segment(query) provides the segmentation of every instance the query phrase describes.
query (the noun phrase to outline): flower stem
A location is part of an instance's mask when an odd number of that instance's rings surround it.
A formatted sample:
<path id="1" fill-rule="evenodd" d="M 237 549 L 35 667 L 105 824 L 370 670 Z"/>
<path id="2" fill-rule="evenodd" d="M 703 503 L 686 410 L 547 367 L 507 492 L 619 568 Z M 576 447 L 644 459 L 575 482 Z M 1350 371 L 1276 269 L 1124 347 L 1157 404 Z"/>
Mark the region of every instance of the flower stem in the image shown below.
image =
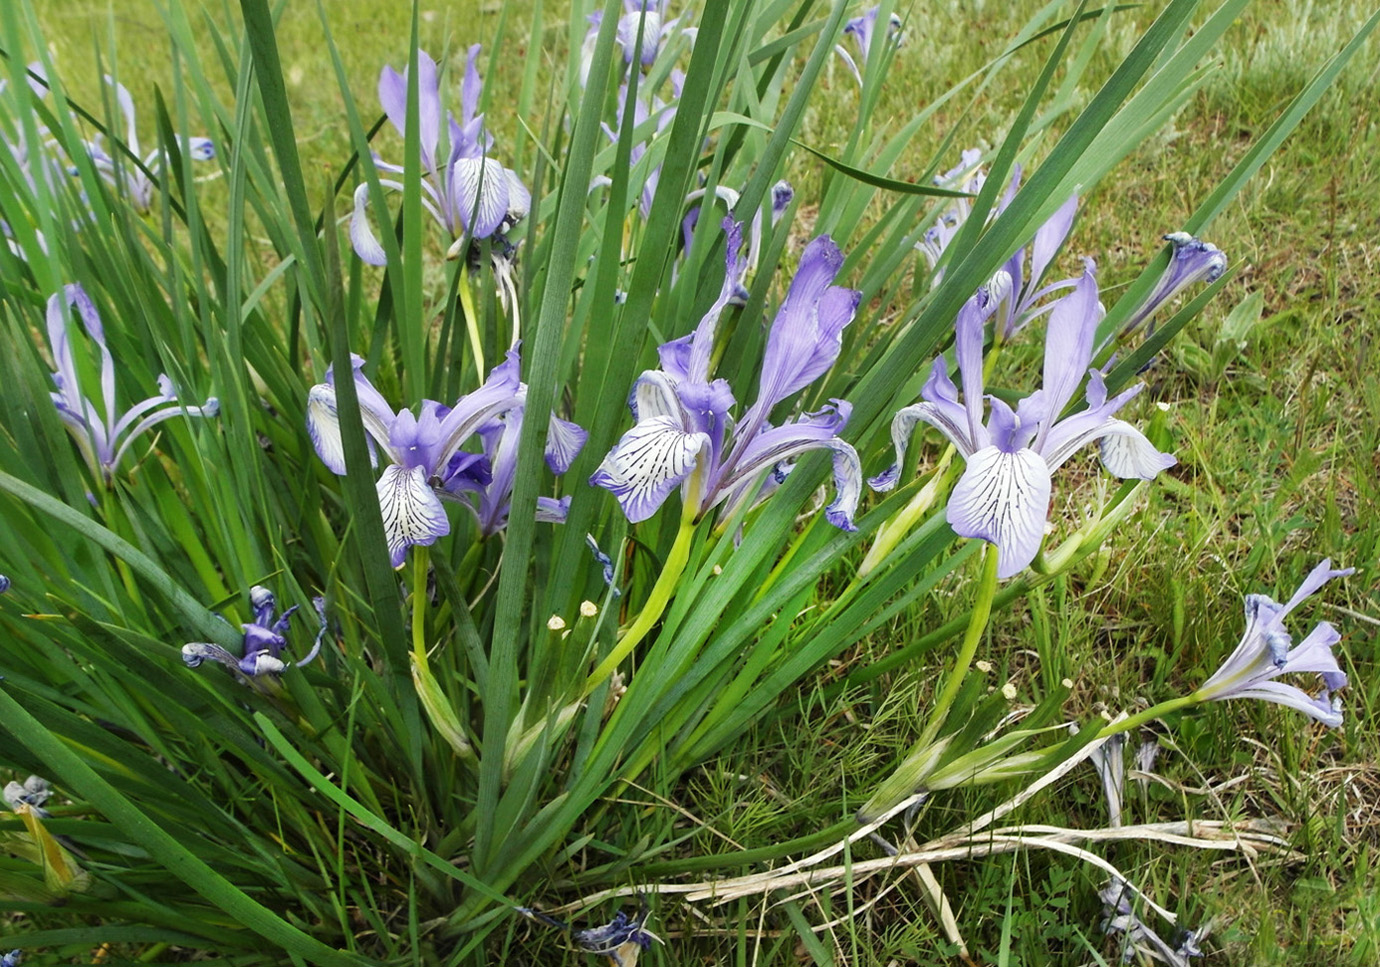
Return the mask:
<path id="1" fill-rule="evenodd" d="M 857 576 L 860 580 L 878 567 L 926 514 L 930 511 L 942 494 L 948 482 L 948 472 L 957 449 L 951 443 L 946 449 L 935 468 L 930 479 L 900 511 L 880 526 L 873 544 L 858 569 Z"/>
<path id="2" fill-rule="evenodd" d="M 485 374 L 483 352 L 479 329 L 479 318 L 477 314 L 471 289 L 469 283 L 469 271 L 467 263 L 462 260 L 460 267 L 459 294 L 467 331 L 478 377 L 482 384 Z"/>
<path id="3" fill-rule="evenodd" d="M 970 613 L 968 626 L 954 667 L 945 682 L 943 690 L 937 698 L 928 723 L 922 736 L 920 745 L 927 745 L 934 740 L 945 721 L 975 655 L 978 645 L 987 626 L 997 585 L 997 573 L 998 551 L 994 545 L 988 544 L 984 547 L 982 571 L 976 600 Z"/>
<path id="4" fill-rule="evenodd" d="M 1192 694 L 1167 700 L 1120 721 L 1104 725 L 1098 733 L 1098 739 L 1123 732 L 1127 732 L 1148 722 L 1184 708 L 1199 704 L 1201 700 L 1196 692 Z"/>
<path id="5" fill-rule="evenodd" d="M 581 697 L 587 696 L 602 682 L 610 676 L 618 665 L 651 630 L 661 618 L 674 593 L 687 564 L 700 508 L 700 469 L 692 474 L 685 492 L 680 526 L 670 552 L 644 606 L 609 654 L 588 677 Z"/>

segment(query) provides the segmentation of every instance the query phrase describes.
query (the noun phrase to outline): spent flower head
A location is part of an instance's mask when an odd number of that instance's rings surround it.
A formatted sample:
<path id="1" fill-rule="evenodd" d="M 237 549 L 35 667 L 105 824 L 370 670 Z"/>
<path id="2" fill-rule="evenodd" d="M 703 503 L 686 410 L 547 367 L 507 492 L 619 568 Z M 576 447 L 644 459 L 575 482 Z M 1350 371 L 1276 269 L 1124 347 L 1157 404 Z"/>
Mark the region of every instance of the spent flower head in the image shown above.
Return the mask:
<path id="1" fill-rule="evenodd" d="M 1175 232 L 1163 236 L 1172 245 L 1171 261 L 1143 303 L 1137 307 L 1122 328 L 1121 332 L 1131 332 L 1156 314 L 1160 308 L 1191 285 L 1201 282 L 1210 284 L 1220 278 L 1228 264 L 1227 256 L 1215 245 L 1184 232 Z"/>
<path id="2" fill-rule="evenodd" d="M 846 21 L 842 33 L 855 44 L 859 55 L 856 60 L 844 44 L 835 45 L 835 52 L 843 59 L 860 86 L 863 82 L 862 69 L 869 63 L 875 43 L 882 42 L 889 44 L 893 49 L 900 49 L 905 39 L 902 19 L 895 11 L 890 14 L 885 30 L 877 30 L 877 22 L 880 17 L 880 5 L 869 8 L 861 15 Z"/>
<path id="3" fill-rule="evenodd" d="M 283 659 L 291 617 L 299 608 L 295 605 L 276 616 L 276 598 L 266 587 L 256 585 L 249 590 L 253 621 L 243 624 L 243 654 L 237 658 L 221 646 L 206 642 L 188 642 L 182 649 L 183 660 L 188 667 L 195 668 L 208 659 L 221 663 L 245 678 L 253 679 L 266 674 L 280 674 L 290 666 Z M 300 666 L 310 663 L 319 653 L 327 628 L 324 599 L 316 596 L 312 601 L 320 625 L 312 646 L 306 655 L 294 663 Z"/>

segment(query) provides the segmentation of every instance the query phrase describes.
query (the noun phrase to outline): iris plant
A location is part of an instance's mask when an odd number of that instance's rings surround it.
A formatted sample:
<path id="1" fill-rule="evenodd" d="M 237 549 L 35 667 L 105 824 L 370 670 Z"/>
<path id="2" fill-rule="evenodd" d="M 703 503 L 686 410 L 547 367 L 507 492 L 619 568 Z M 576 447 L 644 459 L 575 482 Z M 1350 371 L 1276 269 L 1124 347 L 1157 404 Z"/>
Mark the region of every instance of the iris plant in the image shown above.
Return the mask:
<path id="1" fill-rule="evenodd" d="M 988 395 L 992 411 L 983 424 L 983 326 L 995 308 L 984 290 L 965 303 L 956 320 L 956 351 L 964 398 L 961 404 L 943 358 L 937 358 L 921 394 L 923 402 L 898 410 L 891 427 L 898 462 L 870 483 L 875 489 L 886 490 L 895 485 L 910 434 L 919 420 L 939 428 L 967 462 L 948 504 L 947 519 L 957 534 L 991 541 L 999 551 L 998 577 L 1009 578 L 1030 564 L 1040 549 L 1046 526 L 1054 471 L 1087 444 L 1100 440 L 1103 465 L 1117 477 L 1150 480 L 1177 461 L 1158 450 L 1134 427 L 1113 415 L 1144 388 L 1136 385 L 1109 399 L 1101 373 L 1089 371 L 1083 410 L 1061 418 L 1090 365 L 1095 330 L 1103 314 L 1091 259 L 1073 292 L 1057 301 L 1050 314 L 1045 350 L 1043 388 L 1022 399 L 1014 410 L 1002 399 Z"/>
<path id="2" fill-rule="evenodd" d="M 1296 646 L 1283 623 L 1289 613 L 1330 579 L 1352 573 L 1353 569 L 1332 570 L 1330 560 L 1324 560 L 1307 576 L 1291 598 L 1284 605 L 1263 594 L 1248 594 L 1245 599 L 1246 628 L 1240 643 L 1219 670 L 1191 696 L 1198 701 L 1256 698 L 1294 708 L 1330 727 L 1339 726 L 1344 719 L 1340 703 L 1332 694 L 1348 683 L 1331 649 L 1341 637 L 1329 622 L 1321 622 Z M 1274 680 L 1282 674 L 1300 673 L 1320 673 L 1324 687 L 1316 697 L 1295 686 Z"/>
<path id="3" fill-rule="evenodd" d="M 517 448 L 526 389 L 519 379 L 518 351 L 510 350 L 505 361 L 493 369 L 483 386 L 448 407 L 429 399 L 422 402 L 420 419 L 407 409 L 395 413 L 361 370 L 365 360 L 353 356 L 353 375 L 364 425 L 369 435 L 371 459 L 381 450 L 389 462 L 376 486 L 393 566 L 400 567 L 410 546 L 431 544 L 451 530 L 441 498 L 461 499 L 476 513 L 483 533 L 492 533 L 506 521 L 516 469 Z M 337 410 L 334 372 L 328 371 L 326 382 L 312 387 L 308 396 L 307 425 L 317 453 L 331 471 L 342 476 L 346 471 Z M 547 464 L 558 474 L 568 467 L 585 440 L 583 429 L 553 417 L 546 450 Z M 563 520 L 563 503 L 544 500 L 537 509 L 540 519 Z M 461 446 L 477 432 L 484 439 L 485 454 L 463 452 Z"/>
<path id="4" fill-rule="evenodd" d="M 774 427 L 769 421 L 772 408 L 815 381 L 831 367 L 840 350 L 842 329 L 852 320 L 861 293 L 832 284 L 844 259 L 841 252 L 828 236 L 818 237 L 806 247 L 796 274 L 768 334 L 758 398 L 736 422 L 728 415 L 736 401 L 726 380 L 709 378 L 718 319 L 741 288 L 747 260 L 741 256 L 742 225 L 728 218 L 723 225 L 728 235 L 725 278 L 719 295 L 694 332 L 659 347 L 661 368 L 644 372 L 637 381 L 629 402 L 636 424 L 615 444 L 589 482 L 612 491 L 630 521 L 639 522 L 651 516 L 679 485 L 688 510 L 697 518 L 722 503 L 725 518 L 743 504 L 766 496 L 784 477 L 797 457 L 816 448 L 832 450 L 837 497 L 825 511 L 829 522 L 851 531 L 861 488 L 860 464 L 853 447 L 839 438 L 852 408 L 842 400 Z"/>
<path id="5" fill-rule="evenodd" d="M 23 784 L 16 781 L 8 782 L 3 790 L 3 798 L 11 811 L 18 812 L 21 805 L 27 805 L 39 818 L 45 818 L 49 815 L 43 807 L 52 795 L 51 787 L 48 781 L 37 775 L 29 775 Z"/>
<path id="6" fill-rule="evenodd" d="M 98 172 L 114 188 L 123 188 L 130 203 L 140 214 L 147 214 L 151 209 L 154 184 L 148 172 L 156 169 L 165 159 L 166 153 L 161 146 L 142 156 L 137 132 L 136 117 L 133 100 L 127 88 L 106 74 L 105 82 L 114 88 L 117 104 L 126 125 L 124 147 L 141 164 L 135 164 L 127 158 L 119 166 L 104 146 L 103 137 L 99 134 L 85 146 Z M 194 161 L 211 160 L 215 155 L 214 143 L 207 137 L 190 137 L 185 140 L 183 147 Z"/>
<path id="7" fill-rule="evenodd" d="M 865 67 L 870 58 L 874 43 L 883 38 L 895 48 L 899 48 L 904 40 L 902 29 L 903 21 L 895 11 L 890 16 L 885 31 L 877 32 L 877 23 L 880 13 L 880 6 L 874 6 L 858 17 L 848 20 L 843 29 L 844 35 L 852 38 L 858 47 L 859 59 L 855 61 L 843 44 L 835 45 L 835 51 L 845 62 L 859 83 L 863 83 L 861 67 Z"/>
<path id="8" fill-rule="evenodd" d="M 108 481 L 128 448 L 142 433 L 158 423 L 180 416 L 209 417 L 218 413 L 218 401 L 212 397 L 200 406 L 183 406 L 166 374 L 158 377 L 159 393 L 119 413 L 116 406 L 116 364 L 105 340 L 102 324 L 94 304 L 80 284 L 69 284 L 47 301 L 47 324 L 49 343 L 56 368 L 53 379 L 56 389 L 51 396 L 61 418 L 67 425 L 93 472 Z M 102 409 L 82 394 L 70 339 L 68 314 L 71 308 L 75 308 L 89 337 L 99 351 Z"/>
<path id="9" fill-rule="evenodd" d="M 280 674 L 289 667 L 282 657 L 287 644 L 286 637 L 291 618 L 299 607 L 294 605 L 275 618 L 276 602 L 272 592 L 261 586 L 254 586 L 249 593 L 254 621 L 242 624 L 244 648 L 242 656 L 238 658 L 219 645 L 206 642 L 191 642 L 182 647 L 183 661 L 193 669 L 208 659 L 218 662 L 247 678 L 255 678 L 267 674 Z M 306 656 L 296 662 L 298 666 L 310 663 L 319 653 L 327 628 L 324 598 L 316 597 L 312 600 L 319 620 L 319 628 L 312 647 Z"/>
<path id="10" fill-rule="evenodd" d="M 422 205 L 457 245 L 465 238 L 480 239 L 504 233 L 528 214 L 532 197 L 516 173 L 489 156 L 494 141 L 483 125 L 483 115 L 477 112 L 483 82 L 476 67 L 481 45 L 469 47 L 465 76 L 461 85 L 461 118 L 458 122 L 450 111 L 445 112 L 447 136 L 442 142 L 442 112 L 437 63 L 424 52 L 418 52 L 418 93 Z M 369 185 L 363 183 L 356 189 L 349 233 L 355 251 L 364 262 L 378 266 L 386 265 L 386 254 L 370 226 L 367 215 Z M 379 76 L 378 96 L 385 113 L 400 134 L 406 134 L 408 75 L 386 65 Z M 376 157 L 375 164 L 382 171 L 401 175 L 405 169 Z M 381 179 L 382 187 L 401 192 L 404 183 L 394 179 Z"/>

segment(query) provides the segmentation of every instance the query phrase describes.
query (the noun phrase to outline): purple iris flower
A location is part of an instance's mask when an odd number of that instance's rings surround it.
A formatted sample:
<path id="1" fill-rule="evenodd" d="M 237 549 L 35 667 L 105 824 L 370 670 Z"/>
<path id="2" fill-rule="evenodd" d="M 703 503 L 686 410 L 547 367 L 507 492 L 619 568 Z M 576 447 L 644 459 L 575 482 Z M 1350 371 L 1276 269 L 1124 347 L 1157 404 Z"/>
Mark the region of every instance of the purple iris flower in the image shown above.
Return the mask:
<path id="1" fill-rule="evenodd" d="M 735 402 L 729 383 L 709 375 L 718 318 L 740 290 L 747 262 L 741 255 L 742 225 L 730 218 L 723 222 L 728 235 L 725 278 L 718 298 L 691 334 L 664 344 L 658 349 L 662 368 L 641 374 L 628 401 L 636 422 L 608 454 L 589 482 L 610 489 L 632 523 L 648 519 L 678 485 L 684 484 L 683 497 L 697 500 L 699 515 L 724 502 L 724 516 L 731 516 L 741 503 L 763 497 L 788 473 L 794 459 L 813 449 L 832 450 L 837 497 L 825 512 L 831 523 L 851 531 L 861 488 L 861 470 L 855 449 L 838 437 L 852 411 L 849 403 L 839 400 L 817 412 L 803 414 L 778 427 L 767 422 L 773 407 L 815 381 L 832 366 L 840 350 L 842 330 L 853 318 L 861 293 L 832 284 L 844 257 L 832 240 L 824 235 L 807 245 L 796 274 L 768 334 L 757 401 L 735 422 L 728 414 Z"/>
<path id="2" fill-rule="evenodd" d="M 21 949 L 14 949 L 0 956 L 0 967 L 20 967 L 23 960 L 23 953 Z"/>
<path id="3" fill-rule="evenodd" d="M 671 72 L 670 80 L 673 95 L 672 103 L 668 104 L 657 97 L 639 98 L 634 101 L 632 123 L 634 132 L 655 117 L 655 129 L 644 142 L 635 142 L 630 149 L 629 164 L 635 166 L 644 157 L 653 140 L 664 132 L 673 122 L 685 75 L 676 69 Z M 639 198 L 639 211 L 644 219 L 648 217 L 659 182 L 661 165 L 645 173 Z M 601 175 L 592 180 L 591 189 L 611 185 L 611 178 Z M 605 123 L 603 129 L 607 137 L 616 145 L 620 133 Z M 630 89 L 625 84 L 620 90 L 620 102 L 626 104 Z M 620 110 L 620 123 L 625 114 Z"/>
<path id="4" fill-rule="evenodd" d="M 631 65 L 635 62 L 649 69 L 655 62 L 667 40 L 674 36 L 679 26 L 680 18 L 666 19 L 668 0 L 623 0 L 625 12 L 618 22 L 616 30 L 616 42 L 622 47 L 625 65 Z M 580 66 L 580 82 L 582 87 L 586 86 L 599 31 L 602 24 L 602 11 L 596 11 L 586 16 L 590 25 L 582 46 Z M 638 44 L 639 29 L 643 33 L 640 48 Z"/>
<path id="5" fill-rule="evenodd" d="M 1121 332 L 1131 332 L 1156 313 L 1162 306 L 1189 286 L 1199 282 L 1212 283 L 1221 277 L 1228 264 L 1227 256 L 1214 244 L 1205 242 L 1185 232 L 1174 232 L 1163 237 L 1172 244 L 1173 251 L 1170 263 L 1143 304 L 1137 308 L 1124 326 Z"/>
<path id="6" fill-rule="evenodd" d="M 1265 595 L 1251 594 L 1245 597 L 1246 628 L 1240 643 L 1219 670 L 1193 694 L 1201 701 L 1256 698 L 1294 708 L 1331 727 L 1339 726 L 1343 719 L 1340 703 L 1330 694 L 1346 686 L 1347 680 L 1331 650 L 1340 639 L 1339 633 L 1327 622 L 1320 623 L 1296 646 L 1284 625 L 1284 618 L 1305 599 L 1317 591 L 1330 579 L 1351 574 L 1353 569 L 1332 570 L 1330 560 L 1325 559 L 1307 576 L 1291 598 L 1282 605 Z M 1275 680 L 1279 675 L 1297 672 L 1320 673 L 1324 687 L 1318 697 L 1310 696 L 1299 688 Z"/>
<path id="7" fill-rule="evenodd" d="M 961 405 L 943 357 L 937 358 L 921 394 L 923 402 L 898 410 L 891 427 L 898 460 L 889 470 L 869 482 L 877 490 L 889 490 L 896 482 L 909 437 L 918 420 L 937 427 L 966 459 L 966 467 L 948 503 L 947 520 L 960 536 L 982 538 L 998 546 L 998 577 L 1011 577 L 1033 561 L 1042 543 L 1050 501 L 1053 472 L 1085 445 L 1100 440 L 1103 465 L 1117 477 L 1150 480 L 1177 460 L 1158 451 L 1135 427 L 1112 416 L 1144 387 L 1138 384 L 1109 399 L 1100 372 L 1087 372 L 1086 409 L 1061 419 L 1090 364 L 1096 327 L 1103 314 L 1091 260 L 1086 260 L 1085 272 L 1072 293 L 1059 300 L 1050 313 L 1045 351 L 1043 388 L 1021 400 L 1015 411 L 1002 399 L 989 395 L 991 410 L 987 425 L 983 425 L 983 325 L 994 308 L 986 292 L 980 292 L 959 311 L 956 323 L 956 352 L 965 398 Z"/>
<path id="8" fill-rule="evenodd" d="M 520 404 L 496 417 L 477 431 L 481 440 L 484 457 L 482 461 L 471 462 L 446 477 L 443 486 L 444 492 L 458 497 L 475 515 L 481 534 L 488 537 L 506 528 L 515 483 L 525 406 Z M 552 414 L 549 420 L 545 460 L 552 473 L 563 474 L 572 465 L 587 439 L 587 431 L 572 422 L 561 419 Z M 537 518 L 539 522 L 564 523 L 572 497 L 552 498 L 542 496 L 537 499 Z"/>
<path id="9" fill-rule="evenodd" d="M 418 91 L 422 205 L 457 244 L 463 238 L 481 239 L 505 232 L 529 214 L 532 196 L 516 174 L 489 156 L 494 141 L 483 125 L 483 114 L 476 114 L 483 84 L 476 66 L 481 47 L 477 44 L 469 47 L 465 77 L 461 85 L 461 118 L 458 122 L 450 111 L 446 112 L 447 143 L 441 144 L 442 114 L 437 63 L 423 51 L 418 53 Z M 386 254 L 368 222 L 369 186 L 362 183 L 356 190 L 349 234 L 355 251 L 364 262 L 378 266 L 386 264 Z M 385 113 L 399 133 L 406 135 L 407 75 L 385 65 L 380 75 L 377 92 Z M 401 174 L 406 169 L 374 158 L 380 171 Z M 381 179 L 382 187 L 398 191 L 404 189 L 401 180 Z"/>
<path id="10" fill-rule="evenodd" d="M 970 198 L 954 198 L 916 246 L 925 257 L 933 274 L 932 286 L 942 279 L 942 270 L 936 272 L 936 267 L 942 255 L 973 211 Z M 981 150 L 976 148 L 962 150 L 960 165 L 934 178 L 936 186 L 976 195 L 983 189 L 987 175 L 986 169 L 980 166 Z M 1014 194 L 1016 183 L 1014 177 L 1012 185 L 996 205 L 990 217 L 996 217 L 1009 203 Z"/>
<path id="11" fill-rule="evenodd" d="M 7 575 L 0 574 L 0 594 L 7 593 L 11 586 L 11 580 Z"/>
<path id="12" fill-rule="evenodd" d="M 200 406 L 183 406 L 166 374 L 158 377 L 160 393 L 131 407 L 122 414 L 118 413 L 115 399 L 116 381 L 115 362 L 106 344 L 102 324 L 94 304 L 79 284 L 69 284 L 47 301 L 48 338 L 56 369 L 52 378 L 57 389 L 51 395 L 60 417 L 67 425 L 93 472 L 108 481 L 128 448 L 139 435 L 160 422 L 180 416 L 207 417 L 217 415 L 219 402 L 213 397 Z M 69 336 L 68 312 L 75 307 L 87 333 L 101 354 L 101 383 L 103 410 L 82 394 Z"/>
<path id="13" fill-rule="evenodd" d="M 650 948 L 654 942 L 661 943 L 661 939 L 644 927 L 650 912 L 644 904 L 637 915 L 631 916 L 620 910 L 611 922 L 598 927 L 575 930 L 567 923 L 531 908 L 517 907 L 518 912 L 545 925 L 571 933 L 575 944 L 584 952 L 608 957 L 613 967 L 635 967 L 640 952 Z"/>
<path id="14" fill-rule="evenodd" d="M 874 43 L 883 38 L 895 48 L 899 48 L 904 41 L 903 22 L 900 16 L 894 12 L 890 15 L 886 30 L 878 33 L 876 26 L 880 13 L 880 5 L 870 8 L 858 17 L 848 20 L 843 29 L 844 35 L 852 38 L 858 47 L 859 57 L 857 62 L 842 44 L 836 45 L 835 50 L 843 59 L 861 86 L 863 81 L 859 60 L 864 67 L 870 58 Z"/>
<path id="15" fill-rule="evenodd" d="M 364 359 L 352 356 L 355 385 L 373 460 L 380 448 L 390 463 L 376 484 L 393 567 L 400 567 L 410 546 L 431 544 L 451 531 L 441 497 L 463 498 L 484 527 L 496 529 L 506 520 L 514 480 L 521 416 L 510 416 L 525 405 L 526 387 L 519 380 L 519 358 L 516 348 L 490 374 L 484 385 L 449 407 L 428 399 L 422 402 L 420 419 L 407 409 L 395 413 L 361 371 Z M 342 476 L 346 472 L 340 432 L 333 371 L 327 371 L 327 382 L 313 386 L 308 395 L 307 425 L 317 453 L 331 471 Z M 547 464 L 557 473 L 567 469 L 584 440 L 584 430 L 553 417 L 546 453 Z M 461 451 L 461 446 L 476 432 L 484 439 L 488 456 Z M 544 520 L 558 513 L 558 501 L 540 506 L 539 516 Z"/>
<path id="16" fill-rule="evenodd" d="M 141 214 L 147 214 L 151 209 L 154 184 L 144 170 L 128 161 L 118 166 L 110 153 L 105 150 L 103 136 L 99 135 L 85 145 L 97 170 L 105 181 L 118 190 L 123 187 L 130 203 Z M 127 88 L 106 74 L 103 80 L 115 90 L 117 103 L 126 125 L 124 147 L 135 157 L 141 159 L 144 169 L 155 170 L 165 161 L 166 153 L 161 146 L 142 156 L 137 131 L 135 110 L 131 95 Z M 182 147 L 194 161 L 206 161 L 215 157 L 214 143 L 207 137 L 191 137 L 184 140 Z"/>
<path id="17" fill-rule="evenodd" d="M 272 592 L 261 586 L 254 586 L 249 593 L 254 621 L 242 625 L 244 646 L 242 656 L 238 658 L 216 643 L 192 642 L 183 646 L 182 655 L 187 667 L 195 668 L 208 659 L 221 663 L 246 678 L 254 678 L 266 674 L 281 674 L 290 665 L 281 658 L 287 645 L 286 636 L 292 615 L 299 609 L 294 605 L 275 618 L 276 602 Z M 310 663 L 319 653 L 327 628 L 324 598 L 314 597 L 313 604 L 319 620 L 319 628 L 309 653 L 294 664 L 301 666 Z"/>

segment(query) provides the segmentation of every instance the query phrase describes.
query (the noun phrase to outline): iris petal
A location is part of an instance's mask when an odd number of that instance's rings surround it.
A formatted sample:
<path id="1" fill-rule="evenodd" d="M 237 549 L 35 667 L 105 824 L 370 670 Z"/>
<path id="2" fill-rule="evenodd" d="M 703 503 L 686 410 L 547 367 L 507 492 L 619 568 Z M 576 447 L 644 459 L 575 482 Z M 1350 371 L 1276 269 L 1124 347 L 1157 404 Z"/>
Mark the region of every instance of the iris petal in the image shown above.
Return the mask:
<path id="1" fill-rule="evenodd" d="M 653 416 L 642 419 L 623 436 L 590 479 L 591 484 L 609 489 L 619 501 L 629 521 L 636 523 L 653 515 L 674 488 L 687 478 L 694 469 L 701 453 L 711 445 L 708 434 L 686 431 L 676 419 L 668 416 Z"/>
<path id="2" fill-rule="evenodd" d="M 424 470 L 419 467 L 408 468 L 392 465 L 385 469 L 376 486 L 392 565 L 396 568 L 402 566 L 408 548 L 415 545 L 430 545 L 438 538 L 449 533 L 449 523 L 442 504 L 428 483 Z"/>
<path id="3" fill-rule="evenodd" d="M 1010 454 L 992 445 L 972 454 L 948 504 L 947 519 L 959 536 L 987 539 L 998 548 L 998 577 L 1007 579 L 1025 568 L 1035 557 L 1043 540 L 1051 493 L 1051 476 L 1043 458 L 1033 450 L 1022 449 Z"/>

